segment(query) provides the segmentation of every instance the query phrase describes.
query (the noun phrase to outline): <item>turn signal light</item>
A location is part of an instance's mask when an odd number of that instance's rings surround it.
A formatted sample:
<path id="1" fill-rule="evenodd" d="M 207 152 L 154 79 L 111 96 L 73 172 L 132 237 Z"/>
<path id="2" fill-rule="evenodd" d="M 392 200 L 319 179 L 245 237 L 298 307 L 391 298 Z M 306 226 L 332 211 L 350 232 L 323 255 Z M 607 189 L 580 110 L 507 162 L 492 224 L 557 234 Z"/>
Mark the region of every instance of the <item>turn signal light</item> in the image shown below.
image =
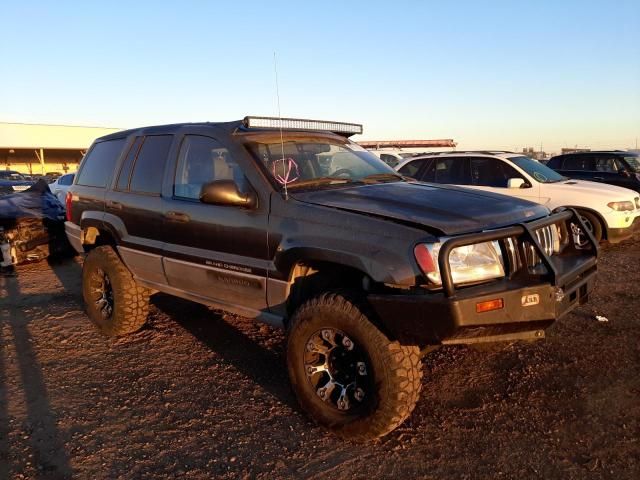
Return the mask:
<path id="1" fill-rule="evenodd" d="M 499 299 L 494 299 L 482 302 L 476 303 L 476 312 L 479 313 L 496 310 L 502 309 L 504 307 L 504 303 L 502 298 L 497 298 Z"/>

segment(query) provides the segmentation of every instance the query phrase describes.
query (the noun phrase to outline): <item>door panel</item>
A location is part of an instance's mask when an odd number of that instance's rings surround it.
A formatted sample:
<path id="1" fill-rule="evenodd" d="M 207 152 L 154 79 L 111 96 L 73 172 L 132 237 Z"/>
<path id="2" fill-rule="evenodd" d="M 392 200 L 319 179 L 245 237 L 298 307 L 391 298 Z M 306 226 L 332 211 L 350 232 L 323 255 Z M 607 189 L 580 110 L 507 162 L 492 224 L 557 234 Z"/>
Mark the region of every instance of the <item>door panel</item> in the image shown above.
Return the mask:
<path id="1" fill-rule="evenodd" d="M 161 285 L 167 283 L 161 259 L 164 234 L 162 230 L 162 201 L 160 195 L 162 184 L 162 175 L 174 135 L 150 135 L 135 139 L 128 151 L 115 182 L 115 189 L 108 192 L 105 198 L 105 216 L 111 216 L 121 222 L 113 222 L 118 234 L 121 238 L 122 254 L 126 264 L 138 278 Z"/>
<path id="2" fill-rule="evenodd" d="M 200 190 L 204 183 L 215 180 L 234 180 L 240 189 L 245 191 L 251 187 L 228 150 L 214 138 L 201 135 L 185 135 L 182 140 L 176 163 L 173 198 L 163 197 L 163 212 L 162 225 L 165 242 L 163 263 L 169 286 L 194 293 L 224 304 L 236 304 L 258 310 L 266 308 L 266 273 L 269 263 L 267 257 L 267 239 L 268 205 L 260 204 L 254 209 L 200 203 L 198 199 Z"/>

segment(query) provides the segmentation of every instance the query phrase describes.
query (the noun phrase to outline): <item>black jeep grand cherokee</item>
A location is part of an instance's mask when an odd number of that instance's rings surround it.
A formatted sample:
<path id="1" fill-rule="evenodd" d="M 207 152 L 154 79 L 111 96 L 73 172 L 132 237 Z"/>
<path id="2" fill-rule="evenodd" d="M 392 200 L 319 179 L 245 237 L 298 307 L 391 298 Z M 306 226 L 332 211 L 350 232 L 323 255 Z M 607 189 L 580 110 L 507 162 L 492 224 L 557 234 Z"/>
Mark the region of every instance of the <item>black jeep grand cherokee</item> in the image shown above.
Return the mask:
<path id="1" fill-rule="evenodd" d="M 150 294 L 160 291 L 281 326 L 288 330 L 287 359 L 291 382 L 302 406 L 315 420 L 344 437 L 360 440 L 385 435 L 404 421 L 416 405 L 421 387 L 421 353 L 439 344 L 540 338 L 554 320 L 586 300 L 595 280 L 598 249 L 592 237 L 586 248 L 577 248 L 569 224 L 581 221 L 570 209 L 552 215 L 542 206 L 508 197 L 454 187 L 407 180 L 347 138 L 362 131 L 360 125 L 247 116 L 243 121 L 156 126 L 116 133 L 94 141 L 67 196 L 67 235 L 78 252 L 88 252 L 83 269 L 83 292 L 89 317 L 109 336 L 133 333 L 145 324 Z"/>

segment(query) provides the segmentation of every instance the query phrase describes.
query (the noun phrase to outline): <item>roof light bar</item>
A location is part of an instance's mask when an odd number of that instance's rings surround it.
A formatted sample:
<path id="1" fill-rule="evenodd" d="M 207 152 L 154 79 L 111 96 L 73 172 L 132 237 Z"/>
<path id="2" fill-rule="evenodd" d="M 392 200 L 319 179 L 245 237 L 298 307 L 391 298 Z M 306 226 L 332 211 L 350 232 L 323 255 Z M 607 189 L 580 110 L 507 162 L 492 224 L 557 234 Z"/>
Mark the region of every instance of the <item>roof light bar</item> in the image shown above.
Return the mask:
<path id="1" fill-rule="evenodd" d="M 288 118 L 266 117 L 246 116 L 243 122 L 246 128 L 286 129 L 291 130 L 328 131 L 345 135 L 362 134 L 364 127 L 360 124 L 302 119 Z"/>

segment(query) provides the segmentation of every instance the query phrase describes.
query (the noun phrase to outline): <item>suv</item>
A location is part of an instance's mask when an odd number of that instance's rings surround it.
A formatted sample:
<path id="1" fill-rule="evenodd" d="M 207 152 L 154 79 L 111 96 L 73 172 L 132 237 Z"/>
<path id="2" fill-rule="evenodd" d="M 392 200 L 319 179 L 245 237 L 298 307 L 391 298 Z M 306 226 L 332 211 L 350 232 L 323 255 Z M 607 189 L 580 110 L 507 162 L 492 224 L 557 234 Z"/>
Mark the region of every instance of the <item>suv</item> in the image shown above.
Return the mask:
<path id="1" fill-rule="evenodd" d="M 558 172 L 571 178 L 601 182 L 631 189 L 640 192 L 640 154 L 634 152 L 620 151 L 590 151 L 565 154 L 553 157 L 548 161 L 547 166 Z"/>
<path id="2" fill-rule="evenodd" d="M 578 211 L 585 225 L 598 241 L 607 240 L 611 243 L 616 243 L 631 237 L 640 220 L 640 196 L 635 192 L 628 189 L 579 180 L 571 180 L 559 174 L 538 161 L 521 154 L 501 151 L 465 151 L 435 154 L 409 159 L 396 167 L 399 173 L 422 181 L 438 183 L 453 184 L 528 200 L 544 205 L 552 210 L 562 207 L 572 207 Z M 589 241 L 584 233 L 579 232 L 580 244 L 585 244 Z M 575 230 L 579 229 L 579 225 L 574 225 Z"/>
<path id="3" fill-rule="evenodd" d="M 287 365 L 292 386 L 303 408 L 318 422 L 345 438 L 362 440 L 382 436 L 401 424 L 415 407 L 421 387 L 421 354 L 438 345 L 541 338 L 554 320 L 585 301 L 595 281 L 598 247 L 592 236 L 587 247 L 579 248 L 567 225 L 580 221 L 572 209 L 551 215 L 546 207 L 489 193 L 406 180 L 347 137 L 362 130 L 360 125 L 247 116 L 243 121 L 156 126 L 115 133 L 95 140 L 83 161 L 67 196 L 67 236 L 78 252 L 86 252 L 82 277 L 87 314 L 103 333 L 112 337 L 137 331 L 146 323 L 150 294 L 159 291 L 287 328 Z"/>

